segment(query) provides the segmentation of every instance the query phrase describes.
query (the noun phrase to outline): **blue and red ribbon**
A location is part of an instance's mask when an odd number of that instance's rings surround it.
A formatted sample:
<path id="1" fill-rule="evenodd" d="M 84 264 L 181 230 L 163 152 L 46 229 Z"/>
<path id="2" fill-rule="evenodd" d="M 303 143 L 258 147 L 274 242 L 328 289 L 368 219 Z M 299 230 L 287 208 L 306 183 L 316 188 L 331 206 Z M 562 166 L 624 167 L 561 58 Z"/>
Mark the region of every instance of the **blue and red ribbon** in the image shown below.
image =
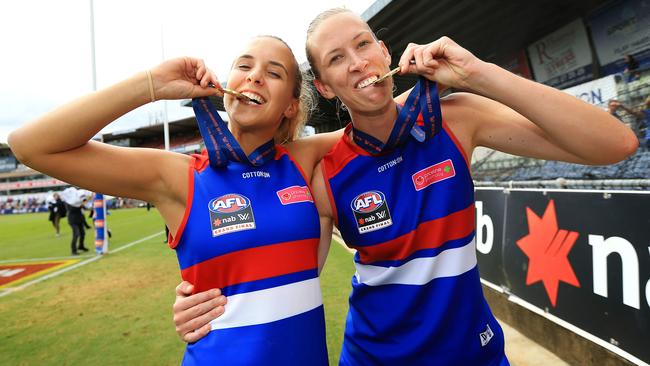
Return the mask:
<path id="1" fill-rule="evenodd" d="M 247 156 L 222 119 L 208 97 L 193 98 L 192 104 L 202 137 L 204 141 L 208 154 L 210 166 L 214 168 L 222 167 L 227 165 L 229 161 L 233 161 L 246 163 L 256 166 L 261 166 L 270 160 L 275 156 L 275 142 L 271 139 L 260 146 Z"/>
<path id="2" fill-rule="evenodd" d="M 384 143 L 371 135 L 353 127 L 353 138 L 355 143 L 369 153 L 374 155 L 394 149 L 402 144 L 411 136 L 419 142 L 422 142 L 433 136 L 441 127 L 442 116 L 441 115 L 440 102 L 436 83 L 425 78 L 421 78 L 410 93 L 403 107 L 398 107 L 398 115 L 388 140 Z M 423 119 L 423 127 L 416 124 L 417 117 L 421 112 Z"/>

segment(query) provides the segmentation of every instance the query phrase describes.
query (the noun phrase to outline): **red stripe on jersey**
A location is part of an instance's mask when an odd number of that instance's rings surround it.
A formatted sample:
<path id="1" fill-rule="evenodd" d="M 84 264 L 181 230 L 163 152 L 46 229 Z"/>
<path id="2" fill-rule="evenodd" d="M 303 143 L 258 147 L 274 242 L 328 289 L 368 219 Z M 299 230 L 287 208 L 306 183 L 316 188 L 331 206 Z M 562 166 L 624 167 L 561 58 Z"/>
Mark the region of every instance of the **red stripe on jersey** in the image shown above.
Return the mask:
<path id="1" fill-rule="evenodd" d="M 324 183 L 326 188 L 327 194 L 328 199 L 330 204 L 330 208 L 334 222 L 334 226 L 338 227 L 338 211 L 336 207 L 336 203 L 333 196 L 331 189 L 330 180 L 329 178 L 324 178 Z M 325 159 L 323 159 L 320 166 L 321 168 L 323 177 L 327 177 L 328 173 L 326 169 Z"/>
<path id="2" fill-rule="evenodd" d="M 190 156 L 194 157 L 195 159 L 194 164 L 194 168 L 197 172 L 201 172 L 209 166 L 209 159 L 207 149 L 203 149 L 200 154 L 191 154 Z"/>
<path id="3" fill-rule="evenodd" d="M 207 150 L 204 150 L 206 153 L 201 155 L 195 154 L 190 155 L 190 161 L 188 169 L 188 191 L 186 199 L 185 210 L 180 225 L 174 234 L 170 229 L 167 240 L 168 244 L 171 249 L 175 249 L 179 242 L 188 220 L 191 211 L 194 186 L 194 169 L 198 170 L 203 165 L 207 166 Z M 206 159 L 202 159 L 203 156 Z"/>
<path id="4" fill-rule="evenodd" d="M 293 273 L 316 268 L 317 264 L 317 250 L 320 239 L 316 238 L 281 243 L 246 249 L 219 256 L 194 265 L 181 271 L 181 275 L 184 280 L 196 285 L 195 293 L 214 288 L 223 288 L 227 286 Z"/>
<path id="5" fill-rule="evenodd" d="M 467 168 L 471 171 L 470 166 L 471 168 L 471 165 L 469 161 L 468 156 L 461 144 L 460 142 L 444 120 L 443 119 L 442 124 L 443 128 L 447 133 L 463 157 L 465 161 Z"/>
<path id="6" fill-rule="evenodd" d="M 357 250 L 360 256 L 361 263 L 369 263 L 386 260 L 403 260 L 419 250 L 436 248 L 451 240 L 459 239 L 467 236 L 474 230 L 475 220 L 475 209 L 473 204 L 464 209 L 451 214 L 445 217 L 422 223 L 414 230 L 397 238 L 378 244 L 370 246 L 351 246 Z"/>
<path id="7" fill-rule="evenodd" d="M 350 147 L 355 146 L 350 140 L 348 135 L 351 125 L 348 125 L 345 130 L 343 135 L 329 152 L 325 156 L 322 160 L 323 167 L 327 173 L 324 177 L 327 181 L 336 175 L 352 160 L 359 154 Z"/>
<path id="8" fill-rule="evenodd" d="M 276 156 L 276 160 L 280 158 L 282 155 L 286 154 L 293 163 L 298 170 L 305 181 L 309 191 L 313 198 L 313 191 L 311 185 L 311 176 L 308 177 L 305 173 L 302 167 L 294 158 L 287 148 L 281 145 L 276 145 L 276 149 L 279 151 L 283 151 L 281 155 L 280 154 Z"/>
<path id="9" fill-rule="evenodd" d="M 288 152 L 288 150 L 282 145 L 275 144 L 275 151 L 274 160 L 279 160 L 282 156 L 286 154 L 289 155 Z"/>

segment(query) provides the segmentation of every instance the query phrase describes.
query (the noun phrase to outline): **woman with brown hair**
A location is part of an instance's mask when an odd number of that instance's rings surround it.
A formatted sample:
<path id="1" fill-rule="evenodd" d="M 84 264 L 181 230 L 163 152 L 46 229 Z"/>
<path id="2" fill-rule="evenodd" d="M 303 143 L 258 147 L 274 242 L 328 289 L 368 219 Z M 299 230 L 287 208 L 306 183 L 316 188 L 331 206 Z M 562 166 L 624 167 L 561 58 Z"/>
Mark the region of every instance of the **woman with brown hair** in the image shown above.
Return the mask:
<path id="1" fill-rule="evenodd" d="M 169 245 L 176 250 L 183 278 L 193 282 L 198 292 L 218 286 L 229 298 L 228 313 L 210 324 L 208 337 L 187 346 L 183 364 L 228 364 L 327 365 L 323 309 L 318 274 L 319 219 L 309 185 L 314 166 L 339 136 L 331 133 L 294 142 L 304 121 L 305 112 L 302 76 L 292 51 L 281 39 L 270 36 L 260 36 L 251 40 L 233 62 L 227 85 L 238 97 L 225 94 L 224 105 L 230 119 L 227 127 L 206 96 L 225 92 L 202 60 L 187 57 L 170 60 L 109 87 L 76 100 L 23 126 L 9 135 L 9 143 L 17 158 L 26 165 L 80 187 L 116 196 L 134 198 L 153 203 L 172 233 Z M 128 111 L 155 100 L 191 98 L 208 150 L 206 154 L 189 156 L 164 150 L 120 147 L 89 141 L 103 127 Z M 226 300 L 221 295 L 213 303 L 217 308 L 211 315 L 222 313 Z"/>

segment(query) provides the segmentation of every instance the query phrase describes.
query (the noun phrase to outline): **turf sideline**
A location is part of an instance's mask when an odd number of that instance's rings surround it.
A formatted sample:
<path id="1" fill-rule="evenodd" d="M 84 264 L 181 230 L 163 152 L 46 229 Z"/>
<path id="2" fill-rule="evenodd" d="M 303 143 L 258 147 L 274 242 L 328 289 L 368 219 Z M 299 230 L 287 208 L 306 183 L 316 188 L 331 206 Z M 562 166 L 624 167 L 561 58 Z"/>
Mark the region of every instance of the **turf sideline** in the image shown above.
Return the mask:
<path id="1" fill-rule="evenodd" d="M 98 255 L 90 258 L 48 274 L 25 283 L 16 287 L 11 287 L 0 290 L 0 297 L 2 297 L 43 281 L 57 276 L 66 272 L 88 264 L 104 257 L 103 255 Z M 120 251 L 163 234 L 163 232 L 161 231 L 126 244 L 108 253 L 116 253 Z"/>

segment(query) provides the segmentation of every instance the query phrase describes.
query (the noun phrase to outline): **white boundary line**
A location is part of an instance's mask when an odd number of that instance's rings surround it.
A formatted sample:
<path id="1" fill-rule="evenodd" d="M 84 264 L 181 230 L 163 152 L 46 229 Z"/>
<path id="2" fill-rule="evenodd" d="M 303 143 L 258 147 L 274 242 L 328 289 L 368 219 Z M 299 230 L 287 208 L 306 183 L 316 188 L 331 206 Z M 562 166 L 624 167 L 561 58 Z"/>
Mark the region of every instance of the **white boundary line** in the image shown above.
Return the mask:
<path id="1" fill-rule="evenodd" d="M 0 260 L 0 264 L 7 264 L 27 262 L 47 261 L 62 260 L 67 260 L 87 258 L 94 257 L 90 254 L 83 254 L 85 255 L 71 256 L 50 257 L 42 258 L 30 258 L 18 259 Z"/>
<path id="2" fill-rule="evenodd" d="M 69 266 L 67 266 L 57 271 L 55 271 L 44 276 L 40 277 L 16 287 L 11 287 L 1 290 L 0 297 L 2 297 L 12 293 L 23 289 L 27 287 L 57 276 L 69 271 L 103 258 L 103 255 L 98 255 Z M 133 241 L 116 249 L 108 253 L 116 253 L 122 250 L 153 238 L 162 234 L 162 230 L 146 237 Z M 79 257 L 71 257 L 75 259 Z"/>
<path id="3" fill-rule="evenodd" d="M 649 364 L 639 359 L 633 355 L 594 335 L 558 317 L 553 315 L 522 299 L 509 293 L 508 300 L 528 310 L 549 320 L 586 339 L 638 365 L 642 365 L 649 366 Z M 482 284 L 483 284 L 502 293 L 506 293 L 500 287 L 488 281 L 481 279 Z"/>

